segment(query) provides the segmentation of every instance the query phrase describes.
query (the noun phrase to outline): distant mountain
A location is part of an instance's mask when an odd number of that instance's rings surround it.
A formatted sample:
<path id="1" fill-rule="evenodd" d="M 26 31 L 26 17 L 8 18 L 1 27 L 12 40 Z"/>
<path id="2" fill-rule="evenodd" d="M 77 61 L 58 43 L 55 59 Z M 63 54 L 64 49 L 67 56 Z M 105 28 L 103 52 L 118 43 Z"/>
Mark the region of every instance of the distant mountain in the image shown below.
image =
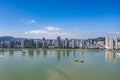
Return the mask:
<path id="1" fill-rule="evenodd" d="M 17 40 L 22 40 L 26 38 L 15 38 L 11 36 L 1 36 L 0 39 L 0 41 L 5 41 L 10 40 L 8 41 Z"/>
<path id="2" fill-rule="evenodd" d="M 100 37 L 91 39 L 88 39 L 94 41 L 92 42 L 104 41 L 105 43 L 105 37 Z"/>
<path id="3" fill-rule="evenodd" d="M 105 41 L 105 37 L 97 37 L 99 38 L 95 38 L 94 41 Z"/>
<path id="4" fill-rule="evenodd" d="M 105 41 L 105 37 L 99 37 L 97 38 L 93 39 L 96 41 Z M 118 42 L 120 42 L 120 38 L 118 38 Z"/>

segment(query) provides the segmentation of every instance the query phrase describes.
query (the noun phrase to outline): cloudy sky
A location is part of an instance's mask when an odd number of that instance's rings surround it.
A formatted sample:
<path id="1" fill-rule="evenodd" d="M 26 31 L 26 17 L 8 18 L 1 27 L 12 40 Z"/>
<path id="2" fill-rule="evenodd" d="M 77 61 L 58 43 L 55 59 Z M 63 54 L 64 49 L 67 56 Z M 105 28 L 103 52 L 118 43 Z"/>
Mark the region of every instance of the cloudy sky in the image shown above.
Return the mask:
<path id="1" fill-rule="evenodd" d="M 120 0 L 0 0 L 0 36 L 12 36 L 17 37 L 36 38 L 40 38 L 44 37 L 49 38 L 56 38 L 56 36 L 60 36 L 63 38 L 67 37 L 70 38 L 90 38 L 106 36 L 119 36 L 120 34 Z"/>

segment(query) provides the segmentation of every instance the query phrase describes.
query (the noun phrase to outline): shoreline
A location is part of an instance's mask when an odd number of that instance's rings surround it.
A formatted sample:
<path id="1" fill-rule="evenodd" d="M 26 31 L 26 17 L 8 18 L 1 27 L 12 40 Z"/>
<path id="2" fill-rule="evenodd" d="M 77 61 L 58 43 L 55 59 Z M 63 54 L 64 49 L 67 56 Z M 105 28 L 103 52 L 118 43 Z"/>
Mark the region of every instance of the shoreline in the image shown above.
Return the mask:
<path id="1" fill-rule="evenodd" d="M 68 48 L 18 48 L 20 49 L 12 48 L 0 48 L 0 51 L 5 50 L 94 50 L 107 51 L 120 51 L 120 50 L 114 50 L 102 49 L 86 49 L 74 48 L 76 49 Z"/>

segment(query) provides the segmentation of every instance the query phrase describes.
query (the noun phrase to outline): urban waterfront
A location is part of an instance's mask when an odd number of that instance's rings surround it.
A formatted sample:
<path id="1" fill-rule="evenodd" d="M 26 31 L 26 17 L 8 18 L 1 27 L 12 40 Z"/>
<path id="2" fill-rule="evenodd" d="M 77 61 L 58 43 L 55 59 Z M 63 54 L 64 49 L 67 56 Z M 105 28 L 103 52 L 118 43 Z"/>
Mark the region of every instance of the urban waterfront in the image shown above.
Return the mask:
<path id="1" fill-rule="evenodd" d="M 93 50 L 71 49 L 45 49 L 37 50 L 32 49 L 10 50 L 5 50 L 5 49 L 0 51 L 0 80 L 41 80 L 119 80 L 120 78 L 119 73 L 120 75 L 120 56 L 119 56 L 116 54 L 120 52 L 119 51 L 101 50 Z M 75 59 L 79 60 L 83 60 L 83 62 L 78 62 L 74 61 Z"/>
<path id="2" fill-rule="evenodd" d="M 117 37 L 100 37 L 92 39 L 68 39 L 69 38 L 61 39 L 60 35 L 59 37 L 58 35 L 56 39 L 45 39 L 44 37 L 41 39 L 34 39 L 20 38 L 16 38 L 8 36 L 3 36 L 1 37 L 0 38 L 0 49 L 26 49 L 24 48 L 29 49 L 40 49 L 38 48 L 46 49 L 59 49 L 57 48 L 64 49 L 100 49 L 119 50 L 120 48 L 120 39 Z"/>

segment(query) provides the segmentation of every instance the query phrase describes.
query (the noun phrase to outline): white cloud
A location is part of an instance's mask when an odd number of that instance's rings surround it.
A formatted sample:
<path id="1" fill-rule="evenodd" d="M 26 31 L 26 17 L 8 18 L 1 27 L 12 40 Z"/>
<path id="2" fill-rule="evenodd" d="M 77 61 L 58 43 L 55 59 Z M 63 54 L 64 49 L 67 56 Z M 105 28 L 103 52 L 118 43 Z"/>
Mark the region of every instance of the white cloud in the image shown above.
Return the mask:
<path id="1" fill-rule="evenodd" d="M 57 36 L 61 36 L 63 38 L 67 38 L 71 37 L 71 34 L 64 32 L 53 31 L 51 32 L 52 31 L 42 30 L 33 30 L 25 32 L 25 34 L 33 36 L 32 35 L 34 36 L 32 37 L 37 36 L 42 36 L 48 38 L 56 38 Z"/>
<path id="2" fill-rule="evenodd" d="M 51 31 L 56 31 L 60 30 L 60 28 L 52 26 L 49 26 L 45 27 L 46 30 Z"/>
<path id="3" fill-rule="evenodd" d="M 47 35 L 52 36 L 68 36 L 71 35 L 65 32 L 47 32 Z"/>
<path id="4" fill-rule="evenodd" d="M 86 39 L 88 38 L 92 38 L 103 37 L 119 37 L 120 36 L 120 32 L 93 32 L 89 33 L 80 35 L 83 36 L 81 37 Z"/>
<path id="5" fill-rule="evenodd" d="M 27 20 L 27 24 L 32 24 L 37 22 L 33 19 L 28 21 Z"/>
<path id="6" fill-rule="evenodd" d="M 120 32 L 108 32 L 108 34 L 120 35 Z"/>
<path id="7" fill-rule="evenodd" d="M 51 26 L 48 26 L 44 27 L 44 29 L 33 30 L 25 32 L 26 36 L 30 36 L 35 37 L 35 36 L 40 37 L 52 38 L 56 38 L 57 36 L 61 36 L 63 38 L 70 38 L 72 35 L 69 33 L 61 31 L 61 29 L 57 27 Z"/>
<path id="8" fill-rule="evenodd" d="M 33 30 L 25 32 L 25 34 L 33 34 L 37 35 L 42 34 L 47 34 L 47 32 L 43 30 Z"/>
<path id="9" fill-rule="evenodd" d="M 110 36 L 115 37 L 119 37 L 120 36 L 120 32 L 108 32 L 107 35 Z"/>

